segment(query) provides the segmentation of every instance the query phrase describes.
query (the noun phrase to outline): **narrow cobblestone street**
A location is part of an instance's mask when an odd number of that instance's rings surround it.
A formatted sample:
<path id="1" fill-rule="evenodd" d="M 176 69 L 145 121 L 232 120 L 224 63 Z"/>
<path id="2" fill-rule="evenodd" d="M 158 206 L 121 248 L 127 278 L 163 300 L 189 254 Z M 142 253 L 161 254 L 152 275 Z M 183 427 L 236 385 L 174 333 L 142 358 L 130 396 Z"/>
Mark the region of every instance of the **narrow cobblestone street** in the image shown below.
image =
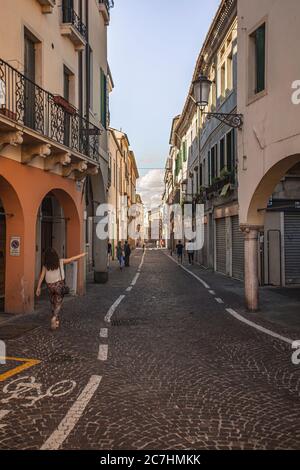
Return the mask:
<path id="1" fill-rule="evenodd" d="M 259 315 L 247 317 L 242 307 L 230 304 L 230 296 L 226 295 L 218 278 L 197 266 L 181 268 L 163 251 L 147 251 L 145 257 L 136 249 L 130 267 L 122 272 L 113 264 L 108 285 L 102 286 L 89 283 L 86 296 L 66 300 L 63 310 L 63 322 L 61 331 L 50 333 L 47 304 L 42 303 L 38 313 L 18 318 L 0 325 L 1 336 L 6 338 L 8 362 L 0 367 L 0 449 L 203 449 L 298 449 L 300 441 L 300 368 L 291 363 L 292 348 L 287 339 L 297 340 L 297 330 L 289 331 L 266 320 L 261 321 Z M 231 307 L 237 313 L 266 328 L 269 333 L 257 329 L 230 314 Z M 26 370 L 13 370 L 30 359 L 41 362 L 28 364 Z"/>

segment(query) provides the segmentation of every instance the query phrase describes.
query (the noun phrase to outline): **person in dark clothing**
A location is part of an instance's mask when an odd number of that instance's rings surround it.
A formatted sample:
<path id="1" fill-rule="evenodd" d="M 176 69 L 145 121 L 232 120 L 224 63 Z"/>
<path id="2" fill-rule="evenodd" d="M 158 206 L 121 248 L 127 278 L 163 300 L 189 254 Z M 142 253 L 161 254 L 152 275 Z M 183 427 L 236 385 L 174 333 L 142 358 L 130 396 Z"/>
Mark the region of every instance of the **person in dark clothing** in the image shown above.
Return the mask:
<path id="1" fill-rule="evenodd" d="M 130 260 L 131 250 L 130 246 L 126 240 L 125 242 L 124 250 L 125 258 L 125 266 L 128 267 L 130 266 Z"/>
<path id="2" fill-rule="evenodd" d="M 178 263 L 183 263 L 183 251 L 184 247 L 182 243 L 181 244 L 181 240 L 179 240 L 179 242 L 176 246 L 177 255 Z"/>
<path id="3" fill-rule="evenodd" d="M 110 264 L 112 256 L 112 245 L 109 241 L 108 244 L 108 256 L 107 265 L 109 269 L 110 265 Z"/>
<path id="4" fill-rule="evenodd" d="M 194 252 L 192 240 L 191 242 L 190 240 L 187 246 L 188 260 L 190 265 L 193 265 L 194 263 Z"/>

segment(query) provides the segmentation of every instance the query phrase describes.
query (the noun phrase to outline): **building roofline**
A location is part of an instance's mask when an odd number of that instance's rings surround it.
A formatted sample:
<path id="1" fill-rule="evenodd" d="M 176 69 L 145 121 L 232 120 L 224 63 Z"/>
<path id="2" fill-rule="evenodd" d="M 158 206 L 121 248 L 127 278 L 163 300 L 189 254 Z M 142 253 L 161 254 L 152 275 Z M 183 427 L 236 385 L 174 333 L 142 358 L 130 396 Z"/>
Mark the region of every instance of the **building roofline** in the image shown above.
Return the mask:
<path id="1" fill-rule="evenodd" d="M 192 79 L 183 109 L 179 119 L 175 127 L 175 130 L 178 131 L 181 126 L 185 121 L 187 113 L 189 109 L 196 110 L 196 104 L 191 98 L 193 91 L 193 83 L 199 76 L 201 71 L 204 70 L 205 72 L 206 56 L 206 52 L 209 45 L 211 50 L 215 46 L 215 42 L 218 41 L 219 43 L 220 35 L 220 30 L 226 21 L 228 14 L 234 7 L 237 8 L 237 0 L 222 0 L 212 22 L 205 39 L 197 59 Z"/>

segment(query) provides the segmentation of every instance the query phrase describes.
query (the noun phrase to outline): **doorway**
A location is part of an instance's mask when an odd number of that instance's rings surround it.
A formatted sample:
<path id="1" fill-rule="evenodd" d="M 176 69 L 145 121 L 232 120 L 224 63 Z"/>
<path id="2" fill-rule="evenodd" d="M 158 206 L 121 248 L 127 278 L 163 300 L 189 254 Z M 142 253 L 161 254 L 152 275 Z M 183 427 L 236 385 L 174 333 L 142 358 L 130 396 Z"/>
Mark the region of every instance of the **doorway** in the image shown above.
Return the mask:
<path id="1" fill-rule="evenodd" d="M 2 312 L 4 311 L 5 297 L 5 269 L 6 249 L 6 221 L 4 213 L 4 209 L 0 198 L 0 311 Z"/>
<path id="2" fill-rule="evenodd" d="M 24 39 L 24 74 L 27 79 L 25 82 L 25 89 L 24 98 L 25 102 L 24 111 L 24 124 L 30 128 L 35 129 L 35 90 L 36 68 L 36 42 L 32 36 L 29 31 L 25 30 Z"/>

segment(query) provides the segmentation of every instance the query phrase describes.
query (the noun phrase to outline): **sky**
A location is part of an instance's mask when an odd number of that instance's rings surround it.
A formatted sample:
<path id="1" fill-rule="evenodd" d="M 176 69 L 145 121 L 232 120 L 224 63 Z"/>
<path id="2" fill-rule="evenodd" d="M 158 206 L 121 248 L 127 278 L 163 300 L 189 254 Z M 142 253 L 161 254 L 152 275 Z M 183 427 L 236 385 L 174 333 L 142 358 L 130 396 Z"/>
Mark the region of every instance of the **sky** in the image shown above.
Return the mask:
<path id="1" fill-rule="evenodd" d="M 169 149 L 169 140 L 172 118 L 181 112 L 186 99 L 198 55 L 212 20 L 221 0 L 115 0 L 115 6 L 112 10 L 108 41 L 108 58 L 115 86 L 110 98 L 111 126 L 127 133 L 132 149 L 135 154 L 140 175 L 138 190 L 147 206 L 157 206 L 160 202 L 163 189 L 164 168 Z"/>

